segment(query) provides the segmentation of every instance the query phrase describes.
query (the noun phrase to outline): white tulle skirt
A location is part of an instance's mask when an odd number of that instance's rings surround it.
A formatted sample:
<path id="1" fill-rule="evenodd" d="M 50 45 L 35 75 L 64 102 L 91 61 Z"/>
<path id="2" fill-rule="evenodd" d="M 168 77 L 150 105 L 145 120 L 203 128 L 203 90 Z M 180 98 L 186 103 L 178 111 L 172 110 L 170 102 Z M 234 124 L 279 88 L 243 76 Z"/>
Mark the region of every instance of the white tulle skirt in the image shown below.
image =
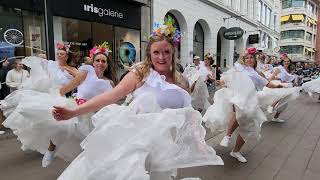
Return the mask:
<path id="1" fill-rule="evenodd" d="M 214 98 L 214 104 L 209 107 L 203 118 L 205 124 L 212 132 L 219 131 L 226 131 L 228 123 L 231 117 L 233 110 L 235 110 L 236 118 L 239 125 L 239 132 L 242 137 L 247 141 L 252 138 L 255 139 L 260 139 L 261 124 L 267 120 L 267 119 L 260 107 L 256 90 L 254 85 L 250 78 L 245 74 L 243 72 L 239 72 L 232 69 L 227 72 L 223 74 L 223 78 L 226 83 L 226 87 L 216 91 Z"/>
<path id="2" fill-rule="evenodd" d="M 265 112 L 268 107 L 274 105 L 274 103 L 281 102 L 281 104 L 286 104 L 298 98 L 300 94 L 301 87 L 285 88 L 272 88 L 264 87 L 263 90 L 258 92 L 258 96 L 261 108 L 262 108 Z"/>
<path id="3" fill-rule="evenodd" d="M 136 180 L 159 179 L 164 180 L 169 179 L 175 169 L 194 166 L 209 165 L 223 165 L 223 162 L 213 149 L 206 144 L 204 139 L 205 135 L 205 130 L 201 125 L 201 114 L 190 107 L 181 109 L 171 109 L 161 110 L 152 96 L 144 95 L 146 96 L 134 100 L 129 106 L 110 105 L 97 112 L 92 118 L 95 128 L 81 144 L 83 151 L 67 168 L 58 179 L 63 180 L 77 179 L 78 180 L 99 179 Z"/>
<path id="4" fill-rule="evenodd" d="M 22 145 L 22 150 L 32 150 L 37 151 L 43 154 L 47 151 L 50 141 L 57 146 L 56 148 L 55 155 L 67 161 L 72 161 L 81 151 L 80 143 L 89 133 L 92 128 L 90 124 L 90 119 L 91 115 L 89 114 L 72 119 L 68 121 L 56 121 L 52 115 L 53 105 L 73 107 L 77 105 L 74 99 L 69 99 L 62 97 L 56 93 L 39 93 L 38 91 L 36 95 L 23 97 L 15 110 L 8 117 L 3 124 L 14 131 L 12 132 L 17 135 Z"/>
<path id="5" fill-rule="evenodd" d="M 304 91 L 312 93 L 316 93 L 320 94 L 320 78 L 317 78 L 317 79 L 307 82 L 302 85 L 302 87 L 304 90 Z"/>
<path id="6" fill-rule="evenodd" d="M 3 112 L 4 116 L 7 117 L 13 112 L 18 105 L 21 99 L 22 99 L 25 97 L 32 97 L 40 93 L 40 92 L 32 90 L 25 89 L 22 89 L 14 91 L 7 96 L 2 100 L 0 102 L 0 107 Z"/>

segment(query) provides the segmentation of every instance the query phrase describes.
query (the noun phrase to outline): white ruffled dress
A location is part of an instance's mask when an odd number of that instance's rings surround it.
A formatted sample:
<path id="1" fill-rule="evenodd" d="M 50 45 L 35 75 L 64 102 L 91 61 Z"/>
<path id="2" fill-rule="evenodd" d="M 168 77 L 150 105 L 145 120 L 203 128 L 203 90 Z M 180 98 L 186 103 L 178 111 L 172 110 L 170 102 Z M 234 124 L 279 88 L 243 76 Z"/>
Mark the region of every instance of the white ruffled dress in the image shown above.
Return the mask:
<path id="1" fill-rule="evenodd" d="M 208 89 L 206 83 L 205 84 L 206 76 L 201 75 L 200 71 L 194 66 L 192 65 L 188 65 L 190 66 L 186 67 L 183 73 L 183 75 L 188 81 L 190 87 L 195 83 L 196 83 L 193 91 L 191 94 L 192 100 L 192 107 L 198 110 L 200 109 L 202 110 L 206 110 L 210 105 L 209 100 L 208 102 L 209 94 Z"/>
<path id="2" fill-rule="evenodd" d="M 165 81 L 165 77 L 152 70 L 141 87 L 133 92 L 134 101 L 128 106 L 110 105 L 105 107 L 95 114 L 92 119 L 95 128 L 81 144 L 83 151 L 67 168 L 58 179 L 63 180 L 77 179 L 78 180 L 101 179 L 134 180 L 166 180 L 171 179 L 172 171 L 178 168 L 206 165 L 224 165 L 220 157 L 216 155 L 215 151 L 205 143 L 205 129 L 201 126 L 202 118 L 200 113 L 191 107 L 191 98 L 187 92 L 181 88 Z"/>
<path id="3" fill-rule="evenodd" d="M 23 64 L 32 69 L 30 71 L 30 76 L 25 80 L 22 83 L 18 90 L 14 91 L 8 95 L 5 99 L 0 102 L 0 107 L 3 112 L 4 116 L 8 117 L 14 110 L 18 105 L 22 97 L 33 96 L 41 92 L 48 93 L 49 89 L 57 87 L 60 83 L 52 82 L 50 79 L 50 74 L 52 75 L 56 74 L 57 70 L 54 66 L 57 62 L 45 60 L 37 57 L 27 57 L 22 60 Z M 47 72 L 49 68 L 52 73 Z M 68 77 L 68 79 L 73 77 Z"/>
<path id="4" fill-rule="evenodd" d="M 313 80 L 305 83 L 302 86 L 302 87 L 304 90 L 305 91 L 309 93 L 315 93 L 320 94 L 320 77 L 318 78 Z"/>
<path id="5" fill-rule="evenodd" d="M 260 106 L 257 94 L 256 87 L 263 85 L 265 83 L 258 78 L 254 78 L 258 75 L 256 74 L 253 76 L 252 72 L 255 70 L 246 69 L 239 64 L 233 69 L 231 69 L 224 73 L 222 75 L 221 79 L 224 80 L 226 87 L 216 91 L 214 98 L 214 104 L 209 107 L 203 118 L 205 124 L 212 132 L 219 131 L 226 131 L 229 120 L 234 107 L 236 114 L 236 119 L 239 125 L 239 132 L 242 137 L 247 141 L 250 139 L 259 139 L 262 123 L 266 121 L 267 119 Z"/>
<path id="6" fill-rule="evenodd" d="M 260 92 L 259 90 L 258 95 L 261 107 L 265 112 L 267 110 L 268 106 L 272 106 L 274 103 L 278 102 L 278 104 L 275 109 L 276 111 L 280 110 L 283 111 L 286 107 L 288 103 L 296 99 L 300 96 L 300 93 L 301 87 L 293 87 L 292 82 L 295 80 L 296 76 L 289 73 L 286 70 L 283 66 L 282 66 L 275 67 L 280 69 L 280 72 L 277 77 L 281 80 L 277 81 L 271 81 L 276 84 L 281 84 L 286 86 L 286 88 L 272 88 L 264 87 Z"/>
<path id="7" fill-rule="evenodd" d="M 4 123 L 5 126 L 11 128 L 22 144 L 22 149 L 24 150 L 28 149 L 37 151 L 43 154 L 47 149 L 51 140 L 57 147 L 55 155 L 60 157 L 68 161 L 72 161 L 81 151 L 80 143 L 89 133 L 93 127 L 89 120 L 92 114 L 87 114 L 73 119 L 69 121 L 65 121 L 59 122 L 54 119 L 52 115 L 52 109 L 54 105 L 73 107 L 77 105 L 76 100 L 63 97 L 58 93 L 59 89 L 55 89 L 48 93 L 38 93 L 33 96 L 26 96 L 22 98 L 14 112 L 8 117 Z M 84 82 L 78 87 L 78 91 L 76 97 L 77 99 L 88 100 L 93 97 L 104 92 L 112 89 L 111 83 L 107 80 L 98 79 L 92 66 L 88 65 L 84 65 L 78 70 L 87 72 L 87 76 Z"/>

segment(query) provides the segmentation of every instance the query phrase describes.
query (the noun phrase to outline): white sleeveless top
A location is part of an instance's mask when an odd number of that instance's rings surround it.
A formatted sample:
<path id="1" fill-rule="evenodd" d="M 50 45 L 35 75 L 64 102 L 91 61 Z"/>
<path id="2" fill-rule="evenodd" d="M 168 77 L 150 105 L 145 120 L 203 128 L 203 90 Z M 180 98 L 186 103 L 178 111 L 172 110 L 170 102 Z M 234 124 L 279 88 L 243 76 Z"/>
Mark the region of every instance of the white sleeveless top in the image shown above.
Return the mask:
<path id="1" fill-rule="evenodd" d="M 85 80 L 77 87 L 77 91 L 76 96 L 77 98 L 81 98 L 87 100 L 88 100 L 104 92 L 109 91 L 113 88 L 109 80 L 100 79 L 98 78 L 94 69 L 91 65 L 82 65 L 79 69 L 79 71 L 87 72 L 87 75 Z"/>
<path id="2" fill-rule="evenodd" d="M 151 93 L 154 94 L 157 100 L 158 105 L 163 109 L 175 109 L 187 107 L 191 107 L 191 97 L 188 92 L 183 89 L 177 85 L 168 83 L 165 79 L 165 76 L 159 74 L 159 73 L 152 69 L 150 69 L 150 74 L 145 78 L 144 83 L 142 86 L 137 89 L 132 93 L 134 99 L 135 98 L 136 98 L 143 95 L 147 93 Z"/>
<path id="3" fill-rule="evenodd" d="M 244 72 L 248 75 L 253 82 L 257 90 L 261 90 L 269 83 L 268 80 L 263 77 L 259 75 L 255 69 L 251 67 L 245 66 L 239 63 L 235 63 L 234 66 L 237 71 Z"/>
<path id="4" fill-rule="evenodd" d="M 58 61 L 54 61 L 50 60 L 48 62 L 48 70 L 50 78 L 57 84 L 61 86 L 65 85 L 71 81 L 74 77 L 67 72 L 69 71 L 63 70 L 62 70 L 59 68 Z"/>
<path id="5" fill-rule="evenodd" d="M 281 80 L 281 82 L 287 83 L 291 83 L 295 78 L 295 75 L 293 75 L 287 72 L 287 71 L 284 67 L 280 65 L 281 66 L 275 67 L 280 69 L 280 73 L 276 76 Z"/>

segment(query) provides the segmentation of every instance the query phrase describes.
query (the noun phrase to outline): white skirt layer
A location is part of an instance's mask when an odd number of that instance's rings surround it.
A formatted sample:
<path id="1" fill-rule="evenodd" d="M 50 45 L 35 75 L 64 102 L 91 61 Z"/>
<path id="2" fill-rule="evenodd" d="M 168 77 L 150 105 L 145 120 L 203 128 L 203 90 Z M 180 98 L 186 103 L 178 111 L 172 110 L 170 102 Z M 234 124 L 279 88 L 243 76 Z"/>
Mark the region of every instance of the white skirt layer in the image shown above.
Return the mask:
<path id="1" fill-rule="evenodd" d="M 58 87 L 55 83 L 51 81 L 46 71 L 47 61 L 37 57 L 27 57 L 22 60 L 22 63 L 30 68 L 31 68 L 30 73 L 30 77 L 24 80 L 18 90 L 15 91 L 8 95 L 4 100 L 0 101 L 0 109 L 4 112 L 4 116 L 8 117 L 14 110 L 18 105 L 20 100 L 25 97 L 29 96 L 33 96 L 37 94 L 37 92 L 40 92 L 49 93 L 50 89 Z"/>
<path id="2" fill-rule="evenodd" d="M 317 79 L 307 82 L 302 85 L 302 88 L 307 92 L 313 93 L 317 93 L 320 94 L 320 78 L 317 78 Z"/>
<path id="3" fill-rule="evenodd" d="M 7 117 L 13 112 L 18 105 L 21 99 L 25 97 L 32 97 L 40 93 L 37 91 L 31 90 L 22 89 L 14 91 L 7 96 L 2 100 L 0 102 L 0 108 L 3 112 L 4 116 Z"/>
<path id="4" fill-rule="evenodd" d="M 206 144 L 204 139 L 205 135 L 205 130 L 201 125 L 201 114 L 191 108 L 161 110 L 152 96 L 147 96 L 136 99 L 128 106 L 109 105 L 101 110 L 93 116 L 93 121 L 95 128 L 81 144 L 84 150 L 69 166 L 58 179 L 62 180 L 79 179 L 77 180 L 100 179 L 135 180 L 148 180 L 152 177 L 153 172 L 165 172 L 165 174 L 177 168 L 206 165 L 223 165 L 223 162 L 213 149 Z"/>
<path id="5" fill-rule="evenodd" d="M 246 141 L 250 138 L 259 139 L 260 137 L 261 126 L 267 119 L 260 107 L 255 87 L 252 81 L 246 74 L 232 70 L 230 70 L 223 74 L 223 79 L 226 83 L 227 87 L 216 91 L 214 98 L 214 104 L 209 107 L 203 118 L 205 124 L 212 132 L 219 131 L 226 131 L 228 123 L 230 119 L 230 116 L 233 110 L 233 106 L 235 107 L 236 119 L 239 125 L 239 133 Z"/>
<path id="6" fill-rule="evenodd" d="M 281 100 L 281 104 L 289 103 L 289 102 L 294 100 L 299 97 L 300 93 L 301 87 L 285 88 L 272 88 L 264 87 L 263 90 L 258 92 L 258 96 L 261 108 L 265 111 L 266 110 L 268 106 L 272 106 L 275 103 Z"/>
<path id="7" fill-rule="evenodd" d="M 37 151 L 43 154 L 47 151 L 50 141 L 57 146 L 55 155 L 60 157 L 67 161 L 72 161 L 81 151 L 80 142 L 90 133 L 90 115 L 87 115 L 67 121 L 56 121 L 52 115 L 52 109 L 54 105 L 74 107 L 76 105 L 75 100 L 62 97 L 58 95 L 43 93 L 37 93 L 37 95 L 24 97 L 21 100 L 15 111 L 9 116 L 3 124 L 14 131 L 12 132 L 17 135 L 22 144 L 22 150 L 28 150 L 26 149 Z"/>

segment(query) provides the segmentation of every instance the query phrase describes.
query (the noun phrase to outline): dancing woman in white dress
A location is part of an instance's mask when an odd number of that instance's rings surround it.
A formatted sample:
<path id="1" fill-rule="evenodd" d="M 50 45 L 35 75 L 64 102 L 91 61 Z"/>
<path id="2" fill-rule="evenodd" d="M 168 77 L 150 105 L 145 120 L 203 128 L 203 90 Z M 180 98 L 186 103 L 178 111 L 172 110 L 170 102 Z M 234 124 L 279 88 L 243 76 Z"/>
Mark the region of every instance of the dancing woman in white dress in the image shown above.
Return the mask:
<path id="1" fill-rule="evenodd" d="M 67 108 L 56 106 L 53 111 L 54 117 L 59 120 L 66 120 L 85 113 L 94 112 L 100 109 L 93 117 L 95 128 L 82 143 L 84 150 L 70 165 L 58 179 L 114 179 L 123 180 L 127 179 L 152 180 L 166 180 L 171 179 L 172 173 L 177 168 L 205 165 L 223 165 L 222 161 L 212 148 L 206 145 L 204 138 L 205 130 L 201 125 L 201 114 L 191 107 L 191 98 L 187 91 L 188 87 L 187 82 L 175 69 L 175 50 L 174 46 L 178 32 L 173 28 L 173 24 L 169 23 L 156 29 L 150 38 L 146 54 L 146 59 L 127 74 L 117 86 L 112 90 L 96 97 L 84 104 L 73 108 Z M 128 106 L 111 105 L 132 92 L 134 101 Z"/>
<path id="2" fill-rule="evenodd" d="M 92 58 L 93 62 L 93 67 L 90 65 L 83 65 L 79 68 L 79 72 L 76 77 L 75 80 L 70 82 L 65 88 L 68 87 L 68 89 L 73 89 L 77 88 L 77 93 L 73 96 L 75 96 L 75 101 L 73 104 L 79 105 L 84 103 L 94 97 L 104 92 L 112 90 L 113 84 L 113 80 L 106 78 L 114 76 L 110 74 L 112 72 L 108 66 L 110 62 L 108 55 L 108 48 L 101 45 L 93 48 L 95 51 Z M 67 161 L 71 161 L 81 152 L 80 143 L 89 133 L 93 128 L 92 124 L 89 119 L 90 119 L 92 114 L 87 114 L 87 115 L 78 117 L 78 121 L 75 125 L 68 128 L 64 128 L 59 130 L 56 134 L 52 136 L 55 142 L 50 144 L 48 149 L 44 155 L 42 162 L 42 167 L 47 167 L 51 163 L 54 158 L 54 156 L 58 156 L 62 158 Z M 56 146 L 60 146 L 58 150 L 56 150 Z M 66 136 L 70 138 L 63 137 L 63 135 L 68 135 Z M 52 119 L 51 113 L 49 119 Z M 28 109 L 24 110 L 27 111 Z"/>
<path id="3" fill-rule="evenodd" d="M 231 136 L 236 129 L 239 128 L 239 134 L 237 137 L 236 143 L 230 155 L 243 163 L 248 161 L 241 155 L 240 151 L 245 142 L 252 138 L 260 139 L 261 124 L 267 120 L 267 119 L 260 107 L 260 105 L 256 89 L 261 89 L 265 86 L 272 88 L 276 88 L 280 85 L 276 85 L 259 75 L 255 68 L 257 67 L 257 63 L 255 59 L 255 48 L 249 48 L 244 56 L 242 56 L 239 63 L 235 63 L 234 69 L 228 71 L 222 75 L 222 80 L 218 82 L 226 87 L 217 91 L 214 97 L 214 104 L 209 107 L 204 117 L 204 121 L 206 122 L 206 126 L 211 129 L 212 132 L 217 131 L 223 131 L 227 128 L 226 136 L 223 139 L 220 144 L 221 146 L 228 147 L 230 142 Z"/>
<path id="4" fill-rule="evenodd" d="M 0 102 L 0 107 L 4 113 L 7 118 L 14 110 L 16 108 L 23 97 L 33 96 L 41 92 L 45 93 L 49 93 L 50 89 L 56 89 L 62 87 L 70 82 L 74 78 L 78 70 L 68 65 L 69 53 L 69 46 L 61 43 L 57 43 L 57 60 L 55 61 L 34 57 L 27 57 L 22 60 L 22 63 L 28 67 L 31 68 L 30 73 L 30 77 L 28 78 L 22 83 L 21 88 L 8 95 L 5 99 Z M 69 92 L 62 92 L 60 92 L 64 94 Z M 68 89 L 63 89 L 65 91 Z"/>
<path id="5" fill-rule="evenodd" d="M 277 90 L 280 91 L 278 94 L 279 95 L 281 91 L 283 93 L 285 93 L 282 98 L 280 98 L 272 103 L 267 109 L 268 113 L 273 113 L 271 112 L 275 111 L 275 114 L 272 119 L 273 122 L 285 122 L 285 121 L 279 118 L 280 114 L 287 108 L 289 102 L 297 98 L 299 95 L 300 88 L 293 88 L 297 83 L 297 76 L 295 75 L 290 74 L 292 64 L 291 60 L 288 57 L 284 56 L 281 62 L 281 65 L 274 68 L 272 73 L 270 77 L 268 77 L 270 82 L 271 81 L 277 84 L 281 84 L 285 89 Z M 276 94 L 275 90 L 270 90 L 274 92 L 274 98 L 277 97 Z M 261 100 L 266 102 L 268 100 Z"/>
<path id="6" fill-rule="evenodd" d="M 195 56 L 192 64 L 186 67 L 183 73 L 183 76 L 187 79 L 190 86 L 191 95 L 192 99 L 192 107 L 201 112 L 205 112 L 206 110 L 210 105 L 210 103 L 208 99 L 209 98 L 209 94 L 208 89 L 206 83 L 209 78 L 214 79 L 213 73 L 209 73 L 212 72 L 208 70 L 205 65 L 200 63 L 200 57 L 196 56 Z M 205 58 L 205 64 L 209 64 L 209 61 L 207 55 Z"/>

